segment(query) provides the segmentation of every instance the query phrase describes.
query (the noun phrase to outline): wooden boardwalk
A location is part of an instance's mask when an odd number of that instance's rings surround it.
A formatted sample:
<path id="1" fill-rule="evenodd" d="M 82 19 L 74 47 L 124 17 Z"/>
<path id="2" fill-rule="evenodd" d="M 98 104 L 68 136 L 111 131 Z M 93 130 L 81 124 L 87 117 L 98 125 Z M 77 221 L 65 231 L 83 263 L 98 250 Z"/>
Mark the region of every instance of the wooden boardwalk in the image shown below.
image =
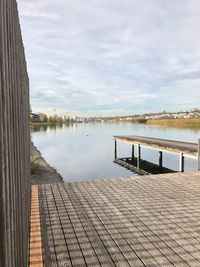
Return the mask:
<path id="1" fill-rule="evenodd" d="M 174 266 L 179 267 L 200 267 L 200 172 L 192 173 L 178 173 L 159 175 L 137 176 L 126 178 L 121 178 L 92 181 L 39 186 L 39 194 L 42 230 L 42 236 L 44 251 L 44 266 L 65 266 L 82 267 L 86 266 L 95 267 L 112 267 L 116 266 L 121 267 L 131 266 L 138 267 L 155 267 L 159 266 L 166 267 Z"/>
<path id="2" fill-rule="evenodd" d="M 139 144 L 144 146 L 145 147 L 154 148 L 159 149 L 165 151 L 170 151 L 178 153 L 180 152 L 185 154 L 185 155 L 197 157 L 198 155 L 198 144 L 196 143 L 184 142 L 172 140 L 162 139 L 149 137 L 139 136 L 130 136 L 126 135 L 124 136 L 113 136 L 113 139 L 117 141 L 124 142 L 131 144 Z"/>
<path id="3" fill-rule="evenodd" d="M 142 136 L 138 136 L 132 135 L 128 136 L 127 135 L 123 136 L 112 136 L 115 142 L 115 146 L 114 153 L 115 162 L 123 166 L 123 162 L 118 159 L 117 152 L 117 142 L 122 142 L 126 143 L 131 144 L 132 148 L 132 156 L 131 156 L 133 163 L 136 158 L 136 164 L 130 163 L 137 168 L 137 173 L 143 175 L 145 171 L 152 174 L 156 173 L 155 168 L 151 169 L 151 163 L 148 167 L 145 163 L 144 168 L 141 165 L 141 147 L 157 150 L 159 155 L 158 160 L 158 164 L 156 169 L 159 170 L 157 167 L 163 168 L 163 152 L 166 152 L 175 154 L 179 153 L 179 171 L 184 173 L 185 157 L 189 157 L 197 160 L 197 170 L 200 170 L 200 139 L 198 139 L 198 143 L 194 143 L 178 141 L 174 140 L 162 139 Z M 135 145 L 136 147 L 137 156 L 135 159 Z M 162 171 L 159 173 L 163 173 L 163 169 Z"/>

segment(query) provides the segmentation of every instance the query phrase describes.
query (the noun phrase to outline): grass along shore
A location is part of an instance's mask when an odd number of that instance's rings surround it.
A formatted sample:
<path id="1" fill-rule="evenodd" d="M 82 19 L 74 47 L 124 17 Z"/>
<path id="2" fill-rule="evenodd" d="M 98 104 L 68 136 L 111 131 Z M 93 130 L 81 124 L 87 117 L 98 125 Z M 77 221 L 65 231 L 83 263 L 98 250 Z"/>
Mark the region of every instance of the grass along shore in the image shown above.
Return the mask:
<path id="1" fill-rule="evenodd" d="M 171 127 L 186 128 L 184 127 L 193 128 L 200 128 L 200 118 L 196 118 L 192 119 L 151 119 L 147 121 L 147 124 L 152 125 L 157 125 Z"/>

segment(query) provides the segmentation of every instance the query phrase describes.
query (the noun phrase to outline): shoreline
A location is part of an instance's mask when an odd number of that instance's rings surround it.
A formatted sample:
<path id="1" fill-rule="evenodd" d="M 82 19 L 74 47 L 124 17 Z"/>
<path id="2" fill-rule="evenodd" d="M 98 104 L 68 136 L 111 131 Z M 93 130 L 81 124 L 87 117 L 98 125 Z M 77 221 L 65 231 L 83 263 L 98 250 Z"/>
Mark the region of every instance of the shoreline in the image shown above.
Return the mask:
<path id="1" fill-rule="evenodd" d="M 197 131 L 200 127 L 200 120 L 199 118 L 195 118 L 185 119 L 186 118 L 181 119 L 177 119 L 171 118 L 173 119 L 151 119 L 147 120 L 147 125 L 153 125 L 164 126 L 176 128 L 180 128 L 197 129 Z"/>
<path id="2" fill-rule="evenodd" d="M 104 121 L 104 123 L 122 123 L 120 122 L 127 123 L 135 123 L 151 125 L 157 125 L 173 127 L 194 128 L 200 128 L 200 117 L 198 118 L 170 118 L 146 119 L 124 120 Z M 38 126 L 46 126 L 53 127 L 66 125 L 81 124 L 81 122 L 65 123 L 60 123 L 62 124 L 57 123 L 41 122 L 31 122 L 31 127 Z M 95 123 L 97 122 L 88 122 L 92 124 Z"/>
<path id="3" fill-rule="evenodd" d="M 32 161 L 37 164 L 38 169 L 36 173 L 36 174 L 31 175 L 31 183 L 32 185 L 45 184 L 52 184 L 60 182 L 63 182 L 63 178 L 57 171 L 54 167 L 50 166 L 42 156 L 41 152 L 40 152 L 35 145 L 31 142 L 30 147 L 31 161 Z"/>

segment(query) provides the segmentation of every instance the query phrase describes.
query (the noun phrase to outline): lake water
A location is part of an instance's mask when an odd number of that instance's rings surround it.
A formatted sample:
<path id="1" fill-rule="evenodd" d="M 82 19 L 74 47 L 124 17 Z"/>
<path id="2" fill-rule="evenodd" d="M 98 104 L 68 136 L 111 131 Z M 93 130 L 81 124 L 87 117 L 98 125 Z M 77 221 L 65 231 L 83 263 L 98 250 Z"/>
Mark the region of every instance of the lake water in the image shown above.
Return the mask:
<path id="1" fill-rule="evenodd" d="M 192 129 L 182 129 L 172 128 L 142 124 L 124 123 L 96 123 L 92 124 L 76 124 L 68 126 L 66 125 L 54 127 L 44 126 L 35 126 L 34 131 L 32 134 L 32 140 L 41 152 L 43 156 L 50 165 L 54 166 L 63 177 L 65 181 L 77 181 L 103 178 L 122 177 L 136 175 L 113 162 L 114 156 L 114 142 L 111 137 L 114 135 L 137 135 L 191 142 L 197 142 L 198 138 L 200 138 L 200 130 Z M 174 155 L 172 154 L 164 153 L 163 158 L 164 166 L 178 171 L 179 161 L 179 156 Z M 142 158 L 157 163 L 158 161 L 158 152 L 152 150 L 142 149 Z M 126 157 L 131 156 L 131 145 L 118 143 L 118 157 Z M 197 169 L 197 161 L 190 159 L 186 159 L 185 164 L 186 171 Z"/>

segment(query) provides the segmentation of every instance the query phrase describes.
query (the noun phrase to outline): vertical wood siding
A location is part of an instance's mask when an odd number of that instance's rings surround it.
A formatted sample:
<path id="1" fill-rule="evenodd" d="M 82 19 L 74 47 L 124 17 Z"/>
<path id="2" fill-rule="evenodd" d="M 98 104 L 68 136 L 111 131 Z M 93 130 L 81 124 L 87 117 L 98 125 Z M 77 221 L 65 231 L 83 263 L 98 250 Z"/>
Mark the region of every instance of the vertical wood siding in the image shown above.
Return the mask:
<path id="1" fill-rule="evenodd" d="M 0 3 L 0 267 L 22 267 L 27 266 L 28 250 L 29 222 L 30 194 L 30 161 L 29 106 L 29 84 L 26 66 L 24 51 L 21 34 L 17 9 L 17 5 L 15 0 L 1 0 Z"/>

